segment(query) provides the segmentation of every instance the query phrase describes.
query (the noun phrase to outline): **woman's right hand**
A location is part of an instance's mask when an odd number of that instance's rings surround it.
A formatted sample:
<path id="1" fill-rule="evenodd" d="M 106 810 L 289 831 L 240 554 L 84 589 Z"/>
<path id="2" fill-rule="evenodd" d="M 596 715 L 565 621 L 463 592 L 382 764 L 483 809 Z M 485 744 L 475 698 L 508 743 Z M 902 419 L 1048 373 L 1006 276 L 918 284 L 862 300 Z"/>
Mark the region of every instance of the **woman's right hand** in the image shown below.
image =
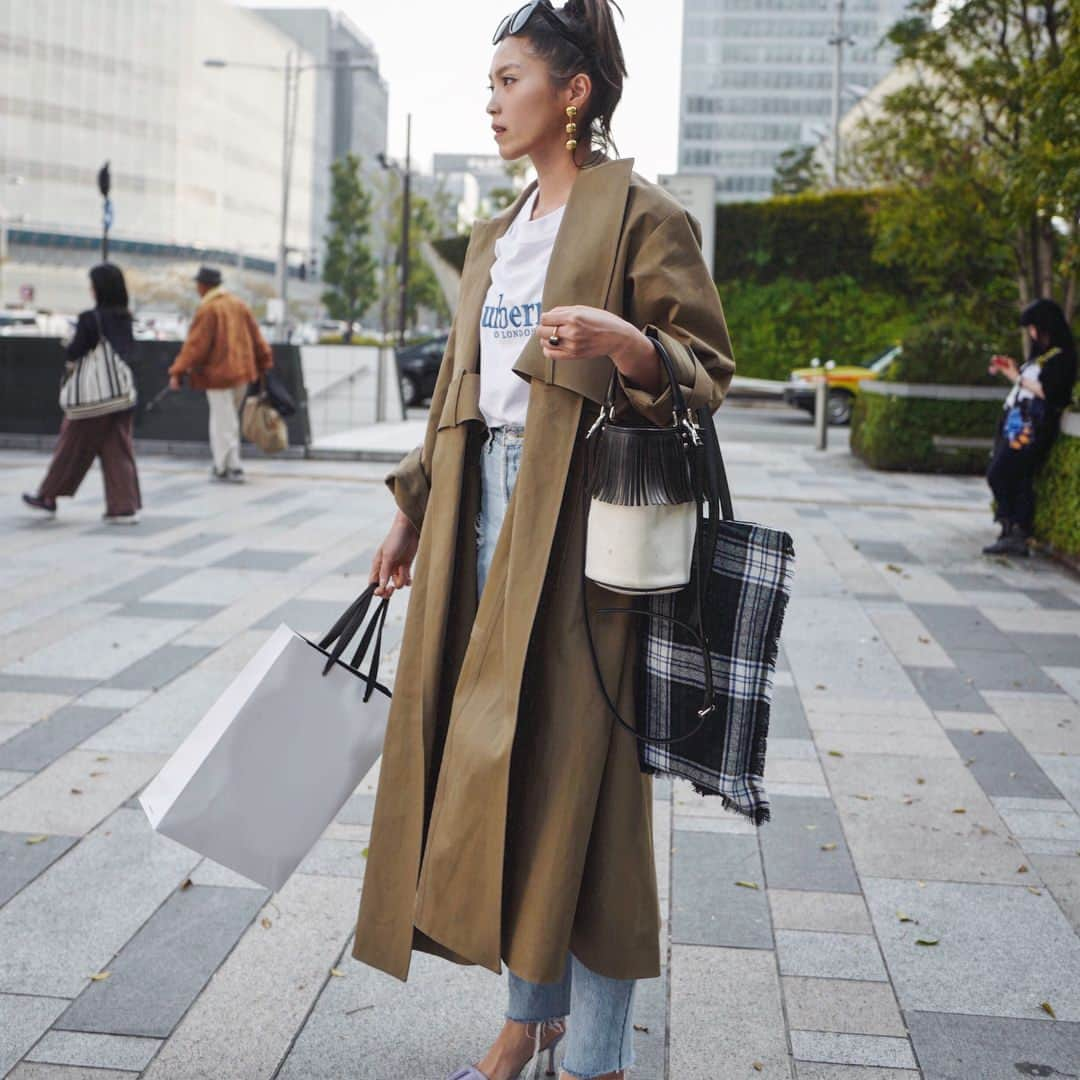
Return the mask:
<path id="1" fill-rule="evenodd" d="M 396 588 L 411 586 L 411 566 L 418 548 L 419 534 L 408 518 L 399 509 L 386 537 L 375 553 L 368 582 L 378 584 L 374 594 L 379 597 L 389 597 Z"/>

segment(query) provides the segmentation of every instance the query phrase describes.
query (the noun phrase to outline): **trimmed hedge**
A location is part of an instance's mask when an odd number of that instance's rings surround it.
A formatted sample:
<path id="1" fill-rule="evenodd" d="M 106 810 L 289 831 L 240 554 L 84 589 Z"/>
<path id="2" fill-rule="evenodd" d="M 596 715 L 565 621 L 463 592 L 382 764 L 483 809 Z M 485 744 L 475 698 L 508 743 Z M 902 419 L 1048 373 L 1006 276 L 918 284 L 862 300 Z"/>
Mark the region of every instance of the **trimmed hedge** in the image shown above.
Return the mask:
<path id="1" fill-rule="evenodd" d="M 1034 526 L 1035 536 L 1065 554 L 1080 557 L 1080 438 L 1062 434 L 1058 438 L 1036 480 L 1036 510 Z"/>
<path id="2" fill-rule="evenodd" d="M 719 282 L 746 281 L 768 283 L 784 277 L 802 281 L 814 281 L 846 275 L 856 278 L 862 286 L 879 286 L 894 292 L 909 291 L 894 268 L 885 268 L 873 260 L 874 241 L 870 221 L 879 195 L 862 192 L 839 192 L 823 195 L 810 193 L 794 196 L 782 196 L 759 202 L 719 204 L 716 209 L 714 278 Z"/>
<path id="3" fill-rule="evenodd" d="M 933 436 L 973 437 L 992 436 L 1001 408 L 1001 402 L 936 400 L 863 393 L 857 395 L 851 424 L 850 445 L 853 452 L 872 467 L 883 470 L 967 474 L 984 473 L 989 462 L 986 449 L 939 450 L 933 446 Z"/>
<path id="4" fill-rule="evenodd" d="M 867 288 L 848 274 L 813 282 L 784 277 L 767 284 L 750 281 L 721 282 L 719 289 L 733 345 L 739 375 L 784 380 L 795 367 L 805 366 L 815 356 L 841 364 L 864 364 L 905 338 L 916 328 L 924 315 L 904 297 L 882 288 Z"/>

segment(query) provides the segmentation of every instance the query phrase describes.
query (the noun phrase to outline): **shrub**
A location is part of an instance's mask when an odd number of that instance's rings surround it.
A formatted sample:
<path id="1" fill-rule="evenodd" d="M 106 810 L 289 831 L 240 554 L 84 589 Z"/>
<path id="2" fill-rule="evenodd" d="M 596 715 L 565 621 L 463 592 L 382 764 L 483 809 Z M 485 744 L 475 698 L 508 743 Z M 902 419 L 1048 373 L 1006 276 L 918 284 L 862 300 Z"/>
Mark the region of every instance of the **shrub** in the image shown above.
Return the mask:
<path id="1" fill-rule="evenodd" d="M 962 401 L 893 397 L 872 393 L 857 395 L 852 420 L 850 443 L 853 452 L 872 467 L 883 470 L 975 474 L 985 471 L 989 457 L 987 449 L 939 449 L 934 446 L 933 436 L 974 437 L 992 437 L 1001 407 L 998 401 Z"/>
<path id="2" fill-rule="evenodd" d="M 1003 399 L 1007 387 L 1002 377 L 988 374 L 987 367 L 990 356 L 1001 349 L 992 344 L 985 329 L 971 323 L 937 319 L 917 325 L 903 338 L 903 352 L 884 375 L 885 381 L 906 383 L 987 386 L 1001 386 Z"/>
<path id="3" fill-rule="evenodd" d="M 1061 552 L 1080 557 L 1080 438 L 1062 435 L 1056 441 L 1036 481 L 1036 508 L 1034 531 L 1036 537 L 1048 543 Z"/>
<path id="4" fill-rule="evenodd" d="M 786 379 L 793 368 L 804 366 L 815 356 L 841 364 L 863 364 L 892 346 L 916 327 L 924 315 L 905 298 L 882 288 L 866 288 L 848 274 L 812 282 L 784 277 L 767 284 L 750 281 L 731 281 L 718 285 L 733 344 L 738 374 L 757 378 Z"/>

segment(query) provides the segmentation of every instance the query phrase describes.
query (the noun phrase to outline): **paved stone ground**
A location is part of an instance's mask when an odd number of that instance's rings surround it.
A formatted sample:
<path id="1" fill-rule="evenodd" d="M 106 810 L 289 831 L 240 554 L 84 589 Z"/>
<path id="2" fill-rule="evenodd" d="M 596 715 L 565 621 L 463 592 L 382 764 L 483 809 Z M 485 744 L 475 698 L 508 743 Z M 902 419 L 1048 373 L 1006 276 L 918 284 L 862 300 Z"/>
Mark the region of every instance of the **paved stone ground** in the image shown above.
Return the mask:
<path id="1" fill-rule="evenodd" d="M 759 1077 L 799 1080 L 987 1080 L 1080 1075 L 1080 585 L 1043 559 L 1013 565 L 976 554 L 989 533 L 984 486 L 976 479 L 880 475 L 857 466 L 841 446 L 822 456 L 792 441 L 774 443 L 743 416 L 726 451 L 739 513 L 792 531 L 799 565 L 777 682 L 768 771 L 774 821 L 756 831 L 680 785 L 657 784 L 656 847 L 667 922 L 665 976 L 642 986 L 635 1080 L 736 1080 Z M 21 1080 L 224 1078 L 435 1080 L 478 1056 L 499 1021 L 505 987 L 488 973 L 418 957 L 407 987 L 350 961 L 349 941 L 363 874 L 375 776 L 368 777 L 288 885 L 275 896 L 152 832 L 133 798 L 279 621 L 319 633 L 362 586 L 367 561 L 390 513 L 377 465 L 262 462 L 245 488 L 210 486 L 200 464 L 145 460 L 146 519 L 133 530 L 102 527 L 98 479 L 52 523 L 29 520 L 15 500 L 41 476 L 41 456 L 6 452 L 0 461 L 0 846 L 0 1073 Z M 403 611 L 396 610 L 389 629 L 396 648 Z"/>

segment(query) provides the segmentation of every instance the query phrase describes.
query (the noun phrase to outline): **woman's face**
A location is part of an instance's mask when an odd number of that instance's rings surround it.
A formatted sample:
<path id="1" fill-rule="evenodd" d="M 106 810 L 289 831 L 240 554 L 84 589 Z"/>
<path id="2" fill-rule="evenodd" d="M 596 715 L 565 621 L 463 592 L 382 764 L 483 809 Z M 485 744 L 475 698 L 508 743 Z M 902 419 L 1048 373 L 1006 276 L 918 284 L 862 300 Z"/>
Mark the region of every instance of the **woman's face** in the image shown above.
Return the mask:
<path id="1" fill-rule="evenodd" d="M 559 91 L 553 86 L 546 63 L 532 54 L 523 38 L 508 36 L 496 47 L 489 76 L 490 99 L 487 106 L 500 156 L 505 160 L 515 160 L 566 142 L 566 105 L 574 101 L 570 87 Z"/>

